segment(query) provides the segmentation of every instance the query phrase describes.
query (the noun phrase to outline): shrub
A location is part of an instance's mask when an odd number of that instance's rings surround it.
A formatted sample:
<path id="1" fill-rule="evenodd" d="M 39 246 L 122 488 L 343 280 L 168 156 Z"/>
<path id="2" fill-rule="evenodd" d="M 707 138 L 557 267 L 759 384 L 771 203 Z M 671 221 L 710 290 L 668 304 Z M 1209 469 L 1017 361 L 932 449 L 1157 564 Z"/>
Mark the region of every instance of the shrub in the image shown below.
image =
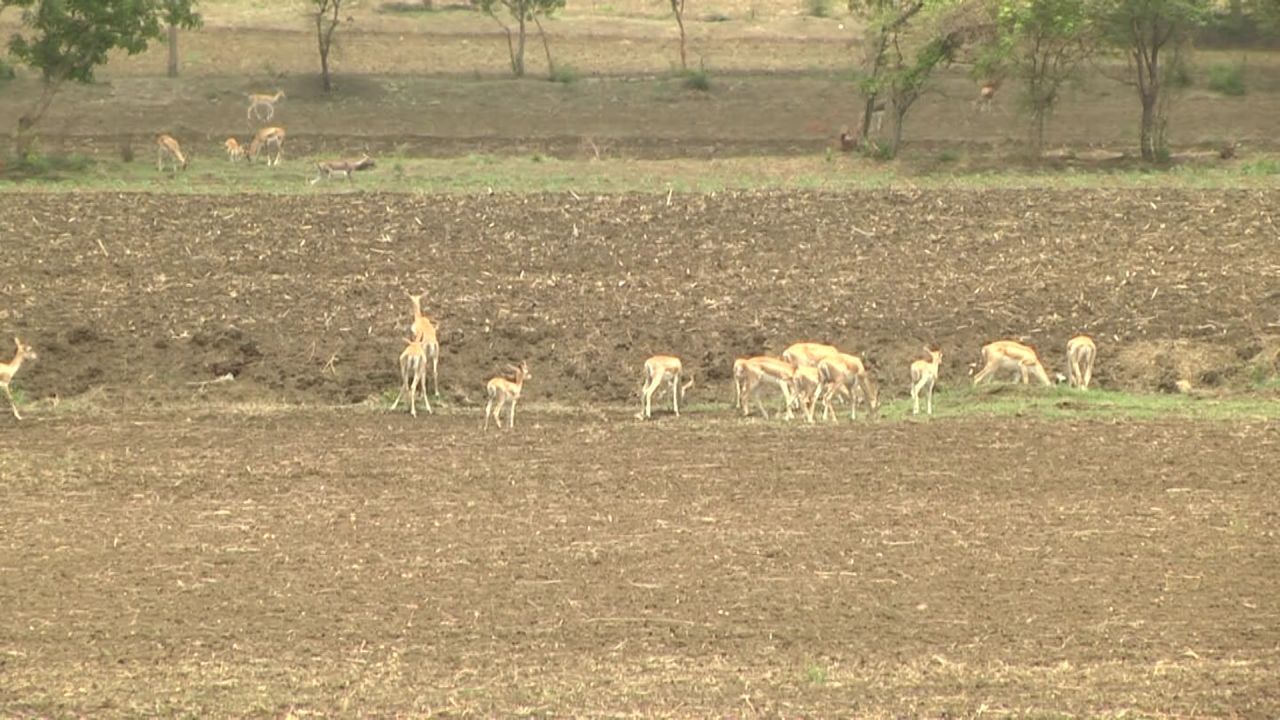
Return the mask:
<path id="1" fill-rule="evenodd" d="M 811 17 L 822 18 L 829 17 L 832 13 L 832 0 L 806 0 L 808 13 Z"/>
<path id="2" fill-rule="evenodd" d="M 1208 87 L 1212 90 L 1221 94 L 1231 96 L 1241 96 L 1245 94 L 1244 74 L 1245 66 L 1243 61 L 1236 63 L 1216 63 L 1208 67 Z"/>
<path id="3" fill-rule="evenodd" d="M 550 75 L 550 81 L 557 83 L 566 84 L 566 85 L 575 83 L 581 76 L 576 69 L 571 66 L 565 65 L 559 65 Z"/>
<path id="4" fill-rule="evenodd" d="M 709 91 L 711 87 L 711 83 L 709 75 L 705 69 L 685 71 L 683 83 L 687 89 L 705 92 Z"/>

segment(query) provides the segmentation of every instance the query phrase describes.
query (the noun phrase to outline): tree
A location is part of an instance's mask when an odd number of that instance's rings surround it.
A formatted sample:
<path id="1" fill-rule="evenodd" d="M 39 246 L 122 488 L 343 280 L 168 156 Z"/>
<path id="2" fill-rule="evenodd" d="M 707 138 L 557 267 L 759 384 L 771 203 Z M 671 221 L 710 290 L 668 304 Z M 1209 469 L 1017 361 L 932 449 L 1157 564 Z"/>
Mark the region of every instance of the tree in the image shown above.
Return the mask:
<path id="1" fill-rule="evenodd" d="M 680 53 L 681 67 L 682 71 L 687 71 L 686 31 L 683 20 L 683 16 L 685 8 L 685 0 L 670 0 L 673 12 L 679 29 L 680 41 L 679 47 Z"/>
<path id="2" fill-rule="evenodd" d="M 1137 90 L 1142 108 L 1140 135 L 1141 157 L 1148 162 L 1167 156 L 1167 129 L 1169 93 L 1164 85 L 1171 68 L 1176 67 L 1179 56 L 1188 46 L 1196 29 L 1202 26 L 1209 19 L 1211 0 L 1097 0 L 1095 19 L 1105 39 L 1125 53 L 1134 76 L 1131 82 Z"/>
<path id="3" fill-rule="evenodd" d="M 100 0 L 0 0 L 0 9 L 11 6 L 22 8 L 22 28 L 9 40 L 9 52 L 18 61 L 40 72 L 44 87 L 29 111 L 20 117 L 15 138 L 15 151 L 21 160 L 30 155 L 33 130 L 48 109 L 57 93 L 67 81 L 93 83 L 95 69 L 105 63 L 111 50 L 121 49 L 131 55 L 144 51 L 150 42 L 161 36 L 161 8 L 157 0 L 118 0 L 111 2 Z M 189 12 L 185 17 L 177 18 L 178 24 L 195 22 Z"/>
<path id="4" fill-rule="evenodd" d="M 307 0 L 310 4 L 310 14 L 314 19 L 321 65 L 323 90 L 329 93 L 332 89 L 329 62 L 330 52 L 332 48 L 334 34 L 340 22 L 340 16 L 343 0 Z"/>
<path id="5" fill-rule="evenodd" d="M 503 29 L 506 34 L 512 71 L 516 77 L 523 77 L 525 73 L 524 55 L 526 43 L 526 30 L 528 22 L 532 21 L 539 27 L 550 66 L 551 57 L 545 34 L 538 20 L 538 16 L 548 16 L 556 10 L 565 7 L 565 0 L 479 0 L 480 8 L 497 22 Z M 497 15 L 499 5 L 516 21 L 517 33 L 513 39 L 512 29 Z M 548 68 L 553 74 L 555 68 Z"/>
<path id="6" fill-rule="evenodd" d="M 168 26 L 168 62 L 167 73 L 169 77 L 177 77 L 179 69 L 178 34 L 179 28 L 190 28 L 199 27 L 202 23 L 202 17 L 193 9 L 197 0 L 162 0 L 162 6 L 163 22 Z"/>
<path id="7" fill-rule="evenodd" d="M 863 20 L 865 29 L 864 46 L 866 50 L 858 74 L 858 85 L 864 97 L 864 109 L 859 136 L 864 139 L 868 137 L 874 115 L 880 103 L 880 96 L 885 89 L 890 60 L 889 51 L 908 24 L 925 6 L 924 0 L 849 0 L 849 11 Z"/>
<path id="8" fill-rule="evenodd" d="M 1063 85 L 1079 76 L 1081 69 L 1097 48 L 1093 25 L 1087 6 L 1080 0 L 992 0 L 989 6 L 992 29 L 975 65 L 978 72 L 988 78 L 1012 75 L 1024 84 L 1024 105 L 1031 116 L 1030 141 L 1037 156 L 1043 150 L 1046 121 L 1058 102 Z"/>

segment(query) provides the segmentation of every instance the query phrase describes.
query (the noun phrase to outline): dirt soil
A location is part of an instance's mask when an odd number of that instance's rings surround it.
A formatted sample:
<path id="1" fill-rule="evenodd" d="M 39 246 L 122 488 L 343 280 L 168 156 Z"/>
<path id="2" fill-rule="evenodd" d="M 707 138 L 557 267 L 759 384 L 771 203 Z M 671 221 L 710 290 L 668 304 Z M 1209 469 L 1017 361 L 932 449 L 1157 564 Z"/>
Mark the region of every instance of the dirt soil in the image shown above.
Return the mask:
<path id="1" fill-rule="evenodd" d="M 626 416 L 526 412 L 512 434 L 481 436 L 475 412 L 422 419 L 362 411 L 235 411 L 189 408 L 124 414 L 36 414 L 0 435 L 1 522 L 6 540 L 0 551 L 0 714 L 9 717 L 848 717 L 1095 716 L 1268 718 L 1280 714 L 1280 612 L 1274 470 L 1280 463 L 1280 437 L 1274 424 L 1171 422 L 1038 422 L 1008 418 L 812 427 L 705 417 L 640 424 Z"/>
<path id="2" fill-rule="evenodd" d="M 425 309 L 440 323 L 441 389 L 447 404 L 482 404 L 484 379 L 508 362 L 526 358 L 537 378 L 528 387 L 529 399 L 579 404 L 630 402 L 637 390 L 643 358 L 658 352 L 679 353 L 699 379 L 692 401 L 719 401 L 731 395 L 728 373 L 735 356 L 779 352 L 794 340 L 821 340 L 864 353 L 891 396 L 905 394 L 907 366 L 925 342 L 945 348 L 942 384 L 963 381 L 983 342 L 1009 336 L 1038 345 L 1051 371 L 1062 369 L 1065 342 L 1072 333 L 1089 332 L 1100 341 L 1099 385 L 1141 391 L 1168 389 L 1180 378 L 1202 388 L 1241 389 L 1269 371 L 1280 340 L 1280 272 L 1273 215 L 1280 195 L 1269 191 L 936 191 L 725 193 L 697 196 L 638 195 L 446 196 L 373 195 L 323 196 L 0 195 L 0 265 L 9 269 L 0 288 L 0 325 L 37 347 L 42 356 L 19 375 L 26 397 L 165 400 L 192 397 L 192 384 L 232 373 L 237 382 L 215 388 L 218 399 L 351 403 L 382 395 L 398 384 L 396 363 L 411 317 L 406 292 L 426 291 Z"/>

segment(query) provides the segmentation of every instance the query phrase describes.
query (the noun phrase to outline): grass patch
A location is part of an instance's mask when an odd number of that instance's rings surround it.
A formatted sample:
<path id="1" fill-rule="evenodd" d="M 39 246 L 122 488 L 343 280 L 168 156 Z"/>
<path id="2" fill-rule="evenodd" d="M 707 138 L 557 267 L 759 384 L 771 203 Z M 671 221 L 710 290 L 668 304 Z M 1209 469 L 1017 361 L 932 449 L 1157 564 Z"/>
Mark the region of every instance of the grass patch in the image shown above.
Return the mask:
<path id="1" fill-rule="evenodd" d="M 711 80 L 708 72 L 704 69 L 690 70 L 683 72 L 683 85 L 686 89 L 701 92 L 708 92 L 711 88 Z"/>
<path id="2" fill-rule="evenodd" d="M 550 81 L 556 83 L 568 85 L 576 83 L 581 78 L 581 74 L 573 66 L 567 65 L 558 65 L 550 75 Z"/>
<path id="3" fill-rule="evenodd" d="M 1207 84 L 1210 90 L 1229 96 L 1242 96 L 1246 94 L 1244 78 L 1245 65 L 1243 61 L 1238 62 L 1214 63 L 1208 67 L 1208 77 Z"/>
<path id="4" fill-rule="evenodd" d="M 813 17 L 820 18 L 826 18 L 831 16 L 834 4 L 832 0 L 806 0 L 806 9 L 808 14 Z"/>

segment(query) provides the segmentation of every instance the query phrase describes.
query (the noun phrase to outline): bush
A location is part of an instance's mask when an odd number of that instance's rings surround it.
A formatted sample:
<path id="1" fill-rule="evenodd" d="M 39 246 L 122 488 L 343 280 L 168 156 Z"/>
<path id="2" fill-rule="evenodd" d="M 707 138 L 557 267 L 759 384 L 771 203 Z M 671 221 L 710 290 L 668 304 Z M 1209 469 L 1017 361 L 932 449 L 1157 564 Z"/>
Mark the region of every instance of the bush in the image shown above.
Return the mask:
<path id="1" fill-rule="evenodd" d="M 1245 66 L 1243 61 L 1236 63 L 1215 63 L 1208 68 L 1208 87 L 1212 90 L 1221 94 L 1231 96 L 1241 96 L 1245 94 L 1244 74 Z"/>
<path id="2" fill-rule="evenodd" d="M 576 69 L 571 66 L 562 65 L 557 67 L 550 75 L 549 79 L 553 82 L 567 85 L 575 83 L 581 76 Z"/>
<path id="3" fill-rule="evenodd" d="M 806 0 L 808 13 L 811 17 L 822 18 L 829 17 L 832 13 L 832 0 Z"/>
<path id="4" fill-rule="evenodd" d="M 16 73 L 14 67 L 4 58 L 0 57 L 0 81 L 15 79 Z"/>
<path id="5" fill-rule="evenodd" d="M 685 71 L 683 83 L 687 89 L 705 92 L 709 91 L 711 87 L 711 82 L 708 74 L 705 69 Z"/>

